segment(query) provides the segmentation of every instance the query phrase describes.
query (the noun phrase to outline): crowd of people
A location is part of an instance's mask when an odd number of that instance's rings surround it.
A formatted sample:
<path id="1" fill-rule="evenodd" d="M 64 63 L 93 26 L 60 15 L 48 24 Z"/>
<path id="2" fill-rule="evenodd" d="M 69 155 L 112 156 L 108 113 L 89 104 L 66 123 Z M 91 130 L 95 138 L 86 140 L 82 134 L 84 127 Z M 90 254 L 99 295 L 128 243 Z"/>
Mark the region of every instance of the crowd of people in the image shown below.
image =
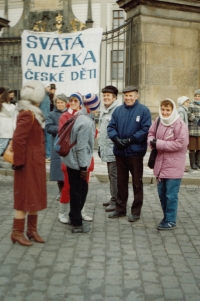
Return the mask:
<path id="1" fill-rule="evenodd" d="M 200 169 L 200 88 L 194 92 L 194 102 L 186 96 L 182 96 L 177 99 L 178 110 L 174 101 L 169 98 L 161 100 L 158 109 L 159 116 L 152 122 L 149 108 L 140 103 L 138 87 L 131 86 L 125 87 L 123 91 L 124 101 L 120 105 L 117 99 L 118 89 L 110 84 L 102 89 L 102 103 L 100 107 L 100 99 L 97 95 L 89 93 L 83 97 L 79 92 L 74 92 L 68 97 L 64 94 L 56 94 L 56 85 L 51 83 L 46 89 L 40 81 L 29 81 L 21 88 L 20 99 L 16 104 L 14 100 L 14 90 L 4 87 L 0 88 L 0 154 L 2 156 L 11 140 L 14 154 L 14 161 L 12 167 L 14 171 L 14 206 L 15 212 L 11 240 L 25 246 L 32 245 L 31 238 L 40 244 L 46 242 L 37 232 L 38 211 L 45 209 L 47 205 L 46 178 L 45 163 L 50 163 L 50 181 L 57 181 L 59 193 L 57 199 L 59 203 L 58 221 L 72 226 L 72 233 L 85 233 L 91 231 L 90 222 L 94 219 L 86 214 L 85 209 L 90 173 L 94 168 L 93 152 L 94 148 L 94 139 L 98 137 L 98 154 L 102 161 L 106 162 L 110 187 L 110 200 L 102 204 L 104 205 L 109 218 L 119 218 L 127 215 L 129 172 L 132 174 L 133 200 L 128 222 L 136 222 L 140 219 L 143 202 L 143 160 L 148 147 L 157 150 L 157 155 L 154 167 L 154 174 L 157 180 L 157 190 L 163 212 L 163 217 L 157 227 L 158 230 L 171 230 L 176 227 L 178 207 L 178 195 L 183 174 L 188 171 L 185 164 L 187 150 L 189 150 L 190 167 L 195 170 Z M 76 115 L 76 119 L 71 130 L 70 139 L 72 146 L 66 156 L 59 156 L 54 147 L 56 136 L 64 125 Z M 94 117 L 99 110 L 99 121 L 97 130 Z M 27 223 L 27 239 L 24 234 L 26 219 Z"/>

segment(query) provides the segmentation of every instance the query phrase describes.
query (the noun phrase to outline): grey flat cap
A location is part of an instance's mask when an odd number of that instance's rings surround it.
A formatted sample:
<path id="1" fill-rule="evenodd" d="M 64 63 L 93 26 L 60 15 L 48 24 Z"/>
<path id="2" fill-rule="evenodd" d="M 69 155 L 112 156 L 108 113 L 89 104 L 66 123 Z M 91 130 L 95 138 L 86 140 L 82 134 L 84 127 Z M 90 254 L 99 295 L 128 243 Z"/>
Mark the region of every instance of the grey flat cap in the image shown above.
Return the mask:
<path id="1" fill-rule="evenodd" d="M 134 86 L 128 86 L 124 88 L 122 92 L 124 93 L 129 92 L 133 92 L 134 91 L 138 92 L 138 88 Z"/>

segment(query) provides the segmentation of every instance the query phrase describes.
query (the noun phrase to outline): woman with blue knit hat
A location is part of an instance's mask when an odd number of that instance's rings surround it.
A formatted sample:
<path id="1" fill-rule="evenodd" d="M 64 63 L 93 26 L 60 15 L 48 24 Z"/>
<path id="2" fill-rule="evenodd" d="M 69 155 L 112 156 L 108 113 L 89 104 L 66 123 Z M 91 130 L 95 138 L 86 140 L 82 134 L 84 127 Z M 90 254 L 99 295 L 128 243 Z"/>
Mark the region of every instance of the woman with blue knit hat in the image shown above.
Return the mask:
<path id="1" fill-rule="evenodd" d="M 58 218 L 62 222 L 63 219 L 67 221 L 66 223 L 68 223 L 67 217 L 67 205 L 70 201 L 70 188 L 68 176 L 67 168 L 65 164 L 62 164 L 62 170 L 64 174 L 64 187 L 63 187 L 61 196 L 60 201 L 60 210 Z M 60 118 L 59 123 L 59 128 L 61 128 L 67 120 L 71 118 L 73 115 L 78 113 L 81 109 L 83 105 L 82 98 L 81 94 L 78 92 L 74 92 L 76 93 L 71 94 L 69 98 L 68 111 L 63 114 Z M 84 205 L 81 212 L 82 218 L 83 220 L 87 221 L 91 221 L 94 219 L 93 218 L 87 215 L 85 211 L 85 207 Z M 89 168 L 89 172 L 93 170 L 91 164 Z"/>
<path id="2" fill-rule="evenodd" d="M 72 233 L 82 233 L 89 232 L 90 228 L 88 224 L 84 223 L 83 224 L 81 211 L 84 206 L 86 199 L 88 191 L 88 176 L 92 158 L 93 154 L 95 131 L 95 127 L 94 114 L 98 109 L 100 104 L 100 100 L 97 95 L 93 94 L 87 94 L 84 98 L 84 106 L 76 113 L 80 115 L 76 120 L 73 126 L 71 133 L 71 142 L 77 141 L 76 143 L 70 150 L 69 154 L 63 158 L 63 162 L 67 167 L 69 181 L 70 187 L 70 210 L 69 215 L 70 221 L 72 225 Z"/>

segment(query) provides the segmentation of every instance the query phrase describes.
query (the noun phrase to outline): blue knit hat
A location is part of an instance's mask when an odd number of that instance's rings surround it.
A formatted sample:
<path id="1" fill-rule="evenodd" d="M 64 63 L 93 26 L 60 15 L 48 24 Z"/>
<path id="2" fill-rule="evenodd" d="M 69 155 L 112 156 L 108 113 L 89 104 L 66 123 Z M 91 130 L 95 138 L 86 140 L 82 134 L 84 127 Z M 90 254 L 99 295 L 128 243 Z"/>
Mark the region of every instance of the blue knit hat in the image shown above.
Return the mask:
<path id="1" fill-rule="evenodd" d="M 84 101 L 84 105 L 92 111 L 95 111 L 100 105 L 100 100 L 96 94 L 92 94 L 90 93 L 86 95 L 85 94 Z"/>
<path id="2" fill-rule="evenodd" d="M 75 97 L 79 100 L 81 107 L 83 103 L 82 100 L 82 95 L 78 92 L 74 92 L 76 93 L 71 94 L 69 98 L 70 99 L 71 97 Z"/>

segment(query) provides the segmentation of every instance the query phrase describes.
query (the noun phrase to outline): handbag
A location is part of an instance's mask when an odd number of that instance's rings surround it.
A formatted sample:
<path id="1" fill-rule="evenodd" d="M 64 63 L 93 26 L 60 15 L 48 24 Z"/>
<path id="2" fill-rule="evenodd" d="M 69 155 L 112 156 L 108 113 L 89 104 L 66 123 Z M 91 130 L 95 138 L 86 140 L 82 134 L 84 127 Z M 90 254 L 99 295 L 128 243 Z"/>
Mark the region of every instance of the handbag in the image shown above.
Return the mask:
<path id="1" fill-rule="evenodd" d="M 3 159 L 7 162 L 10 162 L 8 163 L 14 164 L 14 154 L 12 146 L 12 140 L 10 140 L 8 145 L 3 155 Z M 34 121 L 34 119 L 35 118 L 33 112 L 31 112 L 32 114 L 32 125 Z"/>
<path id="2" fill-rule="evenodd" d="M 152 149 L 150 154 L 149 159 L 147 164 L 150 169 L 153 169 L 154 167 L 157 155 L 157 149 L 155 148 L 156 149 Z M 160 117 L 159 117 L 157 122 L 155 136 L 156 138 L 157 129 L 160 122 Z"/>
<path id="3" fill-rule="evenodd" d="M 14 160 L 13 162 L 14 153 L 12 147 L 12 140 L 10 140 L 8 145 L 3 155 L 3 158 L 5 161 L 10 163 L 13 164 Z"/>

